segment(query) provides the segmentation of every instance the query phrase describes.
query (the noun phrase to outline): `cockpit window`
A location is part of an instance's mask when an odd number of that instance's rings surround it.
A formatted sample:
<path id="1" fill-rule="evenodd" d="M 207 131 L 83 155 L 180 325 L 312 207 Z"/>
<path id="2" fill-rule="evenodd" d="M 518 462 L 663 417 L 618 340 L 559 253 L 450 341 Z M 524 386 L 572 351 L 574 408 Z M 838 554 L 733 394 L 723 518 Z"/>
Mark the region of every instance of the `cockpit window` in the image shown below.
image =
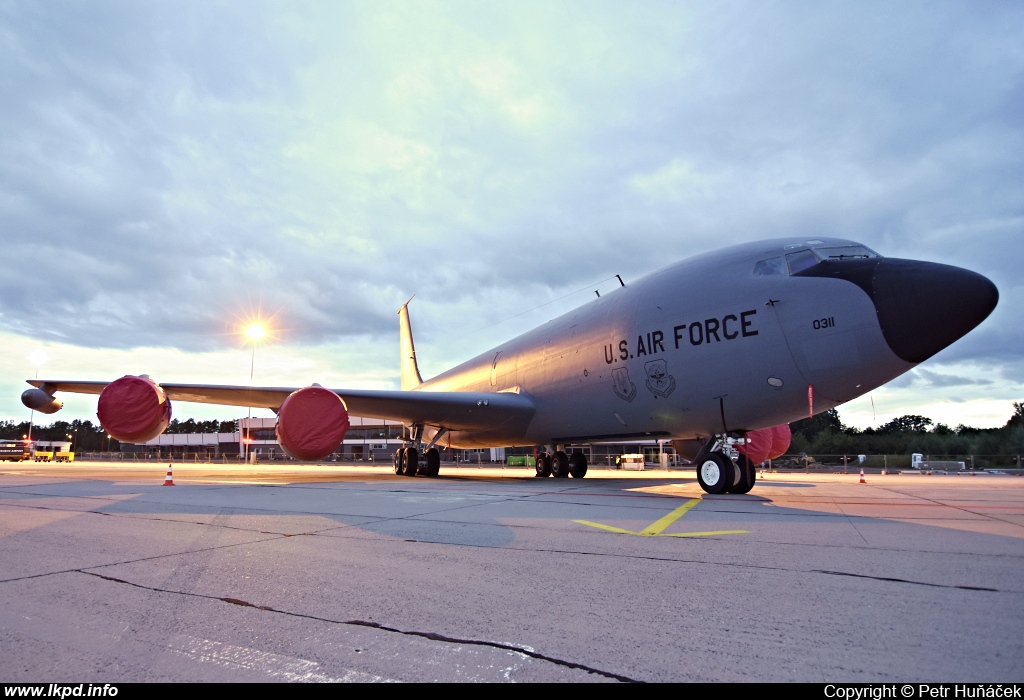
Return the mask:
<path id="1" fill-rule="evenodd" d="M 787 272 L 784 258 L 781 256 L 759 261 L 755 265 L 753 272 L 755 275 L 776 276 L 785 276 Z"/>
<path id="2" fill-rule="evenodd" d="M 823 241 L 807 241 L 810 248 L 758 261 L 754 266 L 753 274 L 763 276 L 780 276 L 793 275 L 803 271 L 823 261 L 833 261 L 878 258 L 883 256 L 862 245 L 813 245 Z M 796 248 L 798 244 L 786 245 L 786 249 Z"/>
<path id="3" fill-rule="evenodd" d="M 864 258 L 876 258 L 881 256 L 873 251 L 862 245 L 847 246 L 815 247 L 813 251 L 823 260 L 838 260 Z"/>
<path id="4" fill-rule="evenodd" d="M 816 264 L 820 261 L 813 251 L 809 250 L 804 250 L 798 252 L 787 254 L 786 259 L 788 264 L 790 275 L 795 274 L 804 270 Z"/>

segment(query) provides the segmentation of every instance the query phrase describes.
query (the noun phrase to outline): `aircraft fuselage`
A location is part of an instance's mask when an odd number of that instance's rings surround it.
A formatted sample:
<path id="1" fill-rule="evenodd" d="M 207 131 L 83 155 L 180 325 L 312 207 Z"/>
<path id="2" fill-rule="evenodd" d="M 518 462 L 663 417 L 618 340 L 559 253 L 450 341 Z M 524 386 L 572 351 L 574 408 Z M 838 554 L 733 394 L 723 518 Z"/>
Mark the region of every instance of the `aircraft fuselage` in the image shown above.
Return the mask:
<path id="1" fill-rule="evenodd" d="M 451 433 L 452 446 L 545 445 L 621 439 L 686 438 L 769 427 L 808 416 L 810 392 L 815 413 L 832 408 L 888 382 L 973 328 L 990 312 L 998 296 L 990 282 L 980 275 L 946 265 L 882 258 L 852 240 L 830 239 L 782 239 L 745 244 L 681 261 L 605 295 L 421 384 L 422 391 L 512 391 L 528 394 L 537 409 L 530 422 L 512 422 L 481 431 Z M 927 319 L 955 326 L 929 336 Z"/>

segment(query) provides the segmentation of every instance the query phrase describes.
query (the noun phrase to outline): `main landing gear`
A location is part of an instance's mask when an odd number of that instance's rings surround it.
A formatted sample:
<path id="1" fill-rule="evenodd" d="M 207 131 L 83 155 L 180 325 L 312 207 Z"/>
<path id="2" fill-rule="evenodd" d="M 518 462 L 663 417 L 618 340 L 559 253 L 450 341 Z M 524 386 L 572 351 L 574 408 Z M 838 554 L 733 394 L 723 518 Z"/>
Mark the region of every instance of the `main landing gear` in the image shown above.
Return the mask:
<path id="1" fill-rule="evenodd" d="M 440 468 L 440 458 L 439 451 L 435 448 L 430 448 L 424 451 L 421 456 L 418 449 L 414 447 L 404 447 L 396 451 L 394 457 L 394 470 L 397 475 L 412 476 L 422 475 L 430 477 L 438 476 Z"/>
<path id="2" fill-rule="evenodd" d="M 740 454 L 735 464 L 730 457 L 720 450 L 709 449 L 698 454 L 695 461 L 697 478 L 699 484 L 704 491 L 711 494 L 729 493 L 742 494 L 748 493 L 753 487 L 756 481 L 756 468 L 745 455 Z M 713 447 L 719 447 L 721 443 L 715 443 Z"/>
<path id="3" fill-rule="evenodd" d="M 536 477 L 543 477 L 553 476 L 557 478 L 566 478 L 570 476 L 577 478 L 583 478 L 587 471 L 588 466 L 586 458 L 582 451 L 574 449 L 570 456 L 563 449 L 558 449 L 552 453 L 544 451 L 538 452 L 536 459 Z"/>
<path id="4" fill-rule="evenodd" d="M 393 456 L 395 474 L 412 477 L 419 475 L 431 477 L 437 477 L 440 469 L 440 457 L 439 450 L 433 446 L 448 429 L 442 427 L 436 432 L 433 438 L 422 451 L 417 446 L 423 446 L 424 425 L 418 424 L 411 426 L 409 442 L 413 445 L 398 449 Z"/>

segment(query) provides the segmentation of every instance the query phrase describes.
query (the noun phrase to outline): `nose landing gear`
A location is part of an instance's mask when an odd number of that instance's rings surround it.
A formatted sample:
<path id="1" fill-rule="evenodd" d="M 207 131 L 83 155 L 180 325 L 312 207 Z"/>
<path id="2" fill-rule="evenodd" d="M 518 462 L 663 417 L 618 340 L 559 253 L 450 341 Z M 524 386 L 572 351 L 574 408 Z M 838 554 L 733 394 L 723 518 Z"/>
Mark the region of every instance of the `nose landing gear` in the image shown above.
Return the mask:
<path id="1" fill-rule="evenodd" d="M 724 454 L 720 452 L 710 452 L 697 460 L 697 480 L 703 490 L 711 494 L 720 494 L 725 492 L 728 487 L 732 485 L 735 478 L 735 467 L 730 459 Z"/>
<path id="2" fill-rule="evenodd" d="M 706 450 L 702 449 L 695 459 L 697 480 L 703 490 L 710 494 L 732 493 L 737 494 L 747 494 L 753 487 L 756 481 L 756 467 L 745 455 L 740 454 L 735 462 L 721 450 L 725 445 L 724 438 L 706 443 Z"/>

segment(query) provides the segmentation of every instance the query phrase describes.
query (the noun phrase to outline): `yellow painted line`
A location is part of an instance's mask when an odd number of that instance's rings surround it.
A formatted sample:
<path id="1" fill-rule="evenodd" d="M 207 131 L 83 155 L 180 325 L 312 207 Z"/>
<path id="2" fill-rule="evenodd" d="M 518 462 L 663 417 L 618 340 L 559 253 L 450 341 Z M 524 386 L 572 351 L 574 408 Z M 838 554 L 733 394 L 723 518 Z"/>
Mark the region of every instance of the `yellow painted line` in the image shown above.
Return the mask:
<path id="1" fill-rule="evenodd" d="M 726 531 L 692 532 L 693 533 L 674 533 L 660 534 L 656 536 L 669 537 L 699 537 L 720 535 L 741 534 L 749 534 L 751 531 L 743 530 L 728 530 Z"/>
<path id="2" fill-rule="evenodd" d="M 579 524 L 600 529 L 618 534 L 641 536 L 670 537 L 700 537 L 737 534 L 750 534 L 748 530 L 736 530 L 714 531 L 683 533 L 663 533 L 665 529 L 680 518 L 701 501 L 701 499 L 691 499 L 684 504 L 640 531 L 636 532 L 586 520 L 577 520 L 571 521 Z"/>
<path id="3" fill-rule="evenodd" d="M 582 520 L 574 520 L 573 522 L 584 525 L 620 534 L 639 535 L 639 533 L 603 524 Z"/>
<path id="4" fill-rule="evenodd" d="M 670 525 L 680 518 L 697 504 L 701 502 L 701 499 L 691 499 L 683 505 L 655 522 L 637 534 L 647 536 L 651 536 L 660 534 Z"/>

